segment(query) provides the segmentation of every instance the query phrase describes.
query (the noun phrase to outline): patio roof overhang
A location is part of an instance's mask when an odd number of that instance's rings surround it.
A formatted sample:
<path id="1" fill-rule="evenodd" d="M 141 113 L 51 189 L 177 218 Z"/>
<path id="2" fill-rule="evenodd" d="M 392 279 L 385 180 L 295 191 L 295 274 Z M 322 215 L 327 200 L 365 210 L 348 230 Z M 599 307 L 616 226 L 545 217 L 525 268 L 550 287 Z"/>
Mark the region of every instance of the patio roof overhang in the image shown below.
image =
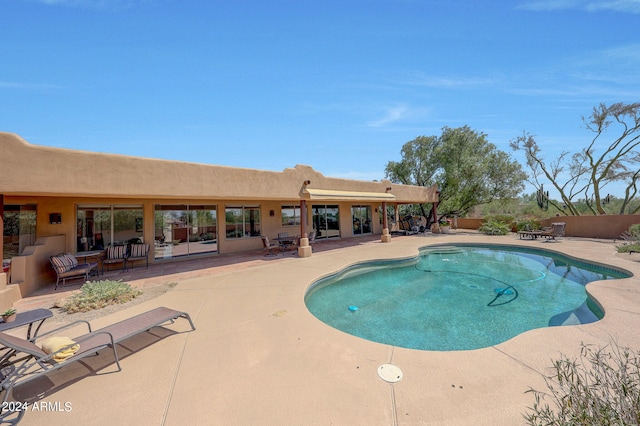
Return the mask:
<path id="1" fill-rule="evenodd" d="M 303 199 L 323 201 L 395 201 L 396 197 L 392 194 L 388 193 L 371 192 L 346 191 L 308 188 L 305 188 L 303 192 Z"/>

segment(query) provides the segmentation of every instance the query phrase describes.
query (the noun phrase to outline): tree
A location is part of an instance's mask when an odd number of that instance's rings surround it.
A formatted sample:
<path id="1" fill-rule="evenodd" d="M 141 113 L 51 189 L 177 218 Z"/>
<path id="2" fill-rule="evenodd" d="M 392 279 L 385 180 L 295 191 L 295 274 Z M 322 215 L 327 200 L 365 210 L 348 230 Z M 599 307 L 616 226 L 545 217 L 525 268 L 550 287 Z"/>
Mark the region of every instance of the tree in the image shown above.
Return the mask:
<path id="1" fill-rule="evenodd" d="M 604 103 L 594 108 L 589 119 L 583 118 L 586 128 L 593 133 L 593 138 L 587 147 L 572 155 L 567 151 L 563 151 L 556 160 L 549 162 L 545 160 L 538 145 L 533 136 L 525 132 L 510 143 L 513 150 L 524 151 L 531 174 L 528 180 L 543 194 L 543 179 L 549 181 L 560 195 L 561 201 L 548 200 L 565 215 L 581 215 L 576 203 L 580 199 L 585 201 L 591 214 L 606 214 L 603 204 L 611 198 L 603 196 L 605 187 L 612 182 L 622 182 L 626 185 L 625 194 L 618 213 L 623 214 L 638 192 L 637 184 L 640 173 L 640 153 L 637 149 L 640 145 L 640 103 L 627 104 L 616 103 L 607 107 Z M 640 210 L 639 206 L 630 212 L 635 213 Z"/>
<path id="2" fill-rule="evenodd" d="M 421 136 L 404 144 L 401 150 L 402 159 L 398 162 L 390 161 L 385 168 L 386 175 L 392 182 L 413 185 L 426 186 L 437 185 L 440 191 L 440 201 L 438 205 L 438 215 L 442 217 L 454 215 L 464 216 L 474 207 L 494 200 L 515 197 L 523 190 L 526 177 L 519 163 L 512 161 L 508 154 L 497 149 L 495 145 L 488 142 L 485 134 L 477 132 L 465 126 L 455 129 L 444 127 L 441 136 Z M 426 216 L 424 204 L 422 205 L 422 213 Z"/>

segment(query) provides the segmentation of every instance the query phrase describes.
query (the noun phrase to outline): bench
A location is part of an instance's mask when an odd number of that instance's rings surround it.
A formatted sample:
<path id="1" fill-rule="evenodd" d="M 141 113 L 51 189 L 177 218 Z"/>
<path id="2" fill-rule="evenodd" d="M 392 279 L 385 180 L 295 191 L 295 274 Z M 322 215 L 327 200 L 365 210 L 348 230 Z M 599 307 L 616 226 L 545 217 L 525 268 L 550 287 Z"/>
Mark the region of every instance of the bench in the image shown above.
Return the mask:
<path id="1" fill-rule="evenodd" d="M 55 287 L 56 291 L 60 281 L 62 278 L 62 285 L 65 285 L 67 279 L 80 278 L 84 278 L 86 282 L 89 280 L 89 276 L 94 273 L 98 274 L 98 263 L 87 263 L 79 264 L 77 260 L 73 255 L 61 253 L 50 257 L 50 261 L 57 276 Z"/>

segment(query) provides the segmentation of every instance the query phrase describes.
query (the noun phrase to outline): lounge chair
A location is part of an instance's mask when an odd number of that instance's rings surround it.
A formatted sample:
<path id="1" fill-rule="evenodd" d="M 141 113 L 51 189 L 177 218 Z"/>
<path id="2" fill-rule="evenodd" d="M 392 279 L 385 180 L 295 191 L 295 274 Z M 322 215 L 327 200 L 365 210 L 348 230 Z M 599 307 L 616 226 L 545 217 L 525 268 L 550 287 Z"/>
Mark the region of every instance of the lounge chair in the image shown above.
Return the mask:
<path id="1" fill-rule="evenodd" d="M 7 351 L 0 361 L 2 369 L 0 391 L 5 391 L 3 403 L 7 401 L 14 387 L 33 380 L 49 372 L 60 368 L 94 354 L 103 349 L 108 348 L 113 352 L 114 360 L 117 366 L 117 371 L 121 371 L 116 345 L 126 339 L 167 323 L 173 323 L 178 317 L 188 320 L 192 331 L 196 329 L 188 313 L 173 310 L 165 307 L 160 307 L 92 332 L 90 322 L 81 320 L 39 335 L 36 340 L 44 340 L 45 336 L 59 335 L 61 330 L 80 324 L 86 324 L 89 332 L 72 339 L 68 343 L 58 347 L 54 352 L 47 353 L 35 343 L 36 339 L 28 340 L 0 332 L 0 345 L 4 346 Z M 19 355 L 23 357 L 11 363 L 10 358 Z"/>
<path id="2" fill-rule="evenodd" d="M 278 255 L 272 251 L 276 250 L 280 250 L 280 246 L 278 243 L 274 243 L 270 242 L 268 237 L 266 236 L 261 236 L 262 241 L 264 250 L 268 253 L 264 256 L 273 256 Z"/>
<path id="3" fill-rule="evenodd" d="M 565 230 L 566 222 L 560 222 L 558 223 L 552 223 L 550 228 L 544 229 L 540 236 L 546 237 L 548 242 L 549 240 L 557 241 L 556 238 L 565 236 Z"/>

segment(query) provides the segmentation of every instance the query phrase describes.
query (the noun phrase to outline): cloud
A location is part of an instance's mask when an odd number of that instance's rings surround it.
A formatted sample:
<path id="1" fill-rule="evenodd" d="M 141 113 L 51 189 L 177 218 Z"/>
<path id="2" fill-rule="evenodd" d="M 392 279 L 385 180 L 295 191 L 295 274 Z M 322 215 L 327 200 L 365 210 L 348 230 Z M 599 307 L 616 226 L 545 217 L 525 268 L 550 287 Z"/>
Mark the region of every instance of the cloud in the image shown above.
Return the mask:
<path id="1" fill-rule="evenodd" d="M 142 0 L 25 0 L 34 3 L 40 3 L 48 6 L 59 7 L 93 9 L 120 9 L 127 8 Z"/>
<path id="2" fill-rule="evenodd" d="M 537 11 L 575 10 L 582 10 L 590 12 L 605 11 L 612 11 L 624 13 L 640 14 L 640 0 L 537 0 L 535 1 L 527 1 L 518 6 L 518 9 Z"/>
<path id="3" fill-rule="evenodd" d="M 64 88 L 58 85 L 48 84 L 24 83 L 20 82 L 0 81 L 0 89 L 30 90 L 50 90 L 54 89 L 56 90 Z"/>
<path id="4" fill-rule="evenodd" d="M 427 75 L 422 73 L 417 72 L 409 74 L 409 81 L 404 82 L 413 85 L 445 89 L 463 89 L 487 87 L 496 84 L 496 78 L 470 77 L 440 77 Z"/>
<path id="5" fill-rule="evenodd" d="M 409 107 L 405 105 L 401 105 L 393 107 L 387 109 L 386 114 L 382 118 L 368 122 L 367 125 L 371 127 L 379 127 L 401 120 L 407 116 L 409 112 Z"/>

